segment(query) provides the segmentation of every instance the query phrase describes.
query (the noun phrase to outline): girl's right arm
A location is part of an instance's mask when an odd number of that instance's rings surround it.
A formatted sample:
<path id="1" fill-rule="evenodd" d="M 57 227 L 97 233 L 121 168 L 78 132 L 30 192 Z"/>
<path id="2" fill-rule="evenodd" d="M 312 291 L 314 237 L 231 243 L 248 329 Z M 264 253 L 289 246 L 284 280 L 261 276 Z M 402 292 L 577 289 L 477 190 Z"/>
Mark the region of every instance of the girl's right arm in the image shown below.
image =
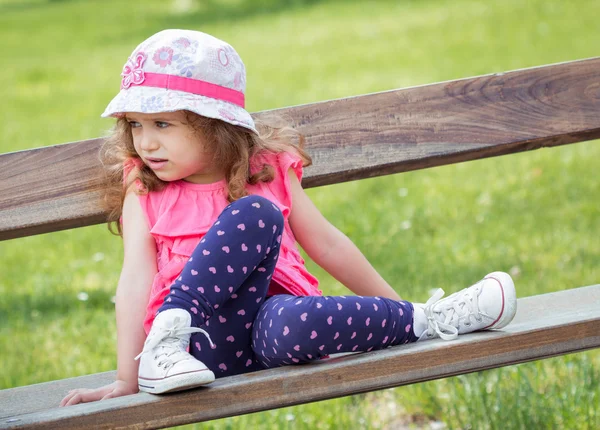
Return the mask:
<path id="1" fill-rule="evenodd" d="M 139 362 L 133 358 L 141 352 L 146 337 L 143 327 L 143 323 L 149 298 L 150 288 L 157 272 L 156 261 L 156 247 L 154 239 L 150 234 L 146 219 L 136 194 L 130 189 L 125 197 L 123 209 L 123 229 L 124 261 L 118 284 L 116 296 L 117 344 L 118 355 L 117 380 L 111 384 L 95 389 L 81 389 L 73 390 L 61 401 L 60 406 L 65 406 L 117 397 L 138 392 L 138 372 Z"/>

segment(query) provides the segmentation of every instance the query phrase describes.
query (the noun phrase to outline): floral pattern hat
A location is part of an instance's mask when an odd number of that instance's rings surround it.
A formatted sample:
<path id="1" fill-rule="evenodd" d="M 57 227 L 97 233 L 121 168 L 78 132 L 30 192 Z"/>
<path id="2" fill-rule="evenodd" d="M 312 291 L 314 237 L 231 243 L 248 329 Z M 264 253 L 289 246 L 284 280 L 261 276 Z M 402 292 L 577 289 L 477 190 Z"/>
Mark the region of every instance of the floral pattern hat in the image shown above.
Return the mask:
<path id="1" fill-rule="evenodd" d="M 242 126 L 256 133 L 254 121 L 245 108 L 245 91 L 246 81 L 245 66 L 236 51 L 227 43 L 207 34 L 198 31 L 169 29 L 155 34 L 140 44 L 133 52 L 124 66 L 121 76 L 121 90 L 109 104 L 101 117 L 121 117 L 126 112 L 155 113 L 188 110 L 202 116 L 218 119 L 234 125 Z"/>

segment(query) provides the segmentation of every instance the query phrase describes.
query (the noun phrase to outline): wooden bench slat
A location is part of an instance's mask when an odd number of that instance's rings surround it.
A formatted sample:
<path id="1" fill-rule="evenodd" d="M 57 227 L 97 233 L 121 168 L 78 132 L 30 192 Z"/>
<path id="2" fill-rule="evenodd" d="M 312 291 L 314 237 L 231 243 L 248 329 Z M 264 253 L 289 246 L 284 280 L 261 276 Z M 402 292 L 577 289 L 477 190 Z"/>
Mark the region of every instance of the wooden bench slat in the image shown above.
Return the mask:
<path id="1" fill-rule="evenodd" d="M 272 112 L 288 117 L 307 138 L 308 147 L 315 165 L 306 170 L 304 185 L 310 187 L 395 173 L 598 138 L 600 134 L 600 58 L 584 60 L 515 71 L 280 109 Z M 8 239 L 103 222 L 103 217 L 99 203 L 101 188 L 97 150 L 102 138 L 0 155 L 0 240 Z M 270 112 L 254 114 L 258 118 Z"/>
<path id="2" fill-rule="evenodd" d="M 369 353 L 346 355 L 315 364 L 286 367 L 219 379 L 208 387 L 170 395 L 158 396 L 145 393 L 66 408 L 55 408 L 68 389 L 87 386 L 93 388 L 113 380 L 115 372 L 110 372 L 0 391 L 0 428 L 112 428 L 119 427 L 152 428 L 185 424 L 327 399 L 477 371 L 600 347 L 600 285 L 597 285 L 519 299 L 516 319 L 502 331 L 473 333 L 450 342 L 438 340 L 412 344 Z"/>

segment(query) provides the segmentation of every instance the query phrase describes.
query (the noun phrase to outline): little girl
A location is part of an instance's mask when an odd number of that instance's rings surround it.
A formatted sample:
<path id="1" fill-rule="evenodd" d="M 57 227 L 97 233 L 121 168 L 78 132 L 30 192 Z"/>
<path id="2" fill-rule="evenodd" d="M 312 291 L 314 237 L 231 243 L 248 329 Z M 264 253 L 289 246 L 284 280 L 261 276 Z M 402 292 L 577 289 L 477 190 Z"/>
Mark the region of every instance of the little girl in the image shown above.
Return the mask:
<path id="1" fill-rule="evenodd" d="M 448 340 L 475 330 L 504 328 L 517 311 L 515 289 L 509 274 L 492 272 L 476 284 L 444 299 L 441 289 L 424 305 L 403 301 L 367 261 L 352 242 L 324 218 L 301 188 L 302 169 L 312 161 L 303 149 L 301 136 L 297 146 L 290 130 L 258 126 L 244 108 L 245 68 L 239 56 L 229 44 L 197 31 L 166 30 L 153 35 L 136 48 L 122 70 L 121 90 L 102 115 L 119 118 L 102 151 L 111 185 L 107 194 L 111 217 L 124 241 L 124 261 L 116 296 L 118 367 L 116 382 L 100 388 L 72 390 L 62 401 L 61 406 L 110 398 L 139 392 L 162 393 L 208 384 L 218 377 L 317 360 L 334 353 L 368 351 L 438 337 Z M 309 256 L 356 295 L 322 296 L 316 279 L 307 271 L 295 242 L 299 243 Z"/>

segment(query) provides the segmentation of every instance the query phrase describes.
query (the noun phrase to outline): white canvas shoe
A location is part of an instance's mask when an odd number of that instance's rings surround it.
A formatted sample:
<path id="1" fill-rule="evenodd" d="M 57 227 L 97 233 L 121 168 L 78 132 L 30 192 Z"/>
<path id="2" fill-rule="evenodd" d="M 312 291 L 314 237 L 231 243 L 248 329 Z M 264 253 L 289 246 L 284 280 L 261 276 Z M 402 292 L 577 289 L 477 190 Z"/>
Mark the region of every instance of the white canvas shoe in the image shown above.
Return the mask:
<path id="1" fill-rule="evenodd" d="M 212 371 L 203 363 L 192 356 L 187 350 L 192 333 L 200 332 L 207 336 L 212 347 L 212 341 L 207 332 L 199 328 L 191 327 L 191 315 L 183 309 L 170 309 L 159 313 L 155 319 L 142 351 L 135 359 L 141 359 L 138 374 L 138 383 L 140 391 L 157 394 L 188 389 L 213 382 L 215 377 Z"/>
<path id="2" fill-rule="evenodd" d="M 502 272 L 494 272 L 485 276 L 482 280 L 475 284 L 443 299 L 444 291 L 440 289 L 424 304 L 414 304 L 422 308 L 427 318 L 427 328 L 418 339 L 423 340 L 439 337 L 445 340 L 453 340 L 459 335 L 479 330 L 494 329 L 499 329 L 509 324 L 515 316 L 517 305 L 515 286 L 509 274 Z"/>

